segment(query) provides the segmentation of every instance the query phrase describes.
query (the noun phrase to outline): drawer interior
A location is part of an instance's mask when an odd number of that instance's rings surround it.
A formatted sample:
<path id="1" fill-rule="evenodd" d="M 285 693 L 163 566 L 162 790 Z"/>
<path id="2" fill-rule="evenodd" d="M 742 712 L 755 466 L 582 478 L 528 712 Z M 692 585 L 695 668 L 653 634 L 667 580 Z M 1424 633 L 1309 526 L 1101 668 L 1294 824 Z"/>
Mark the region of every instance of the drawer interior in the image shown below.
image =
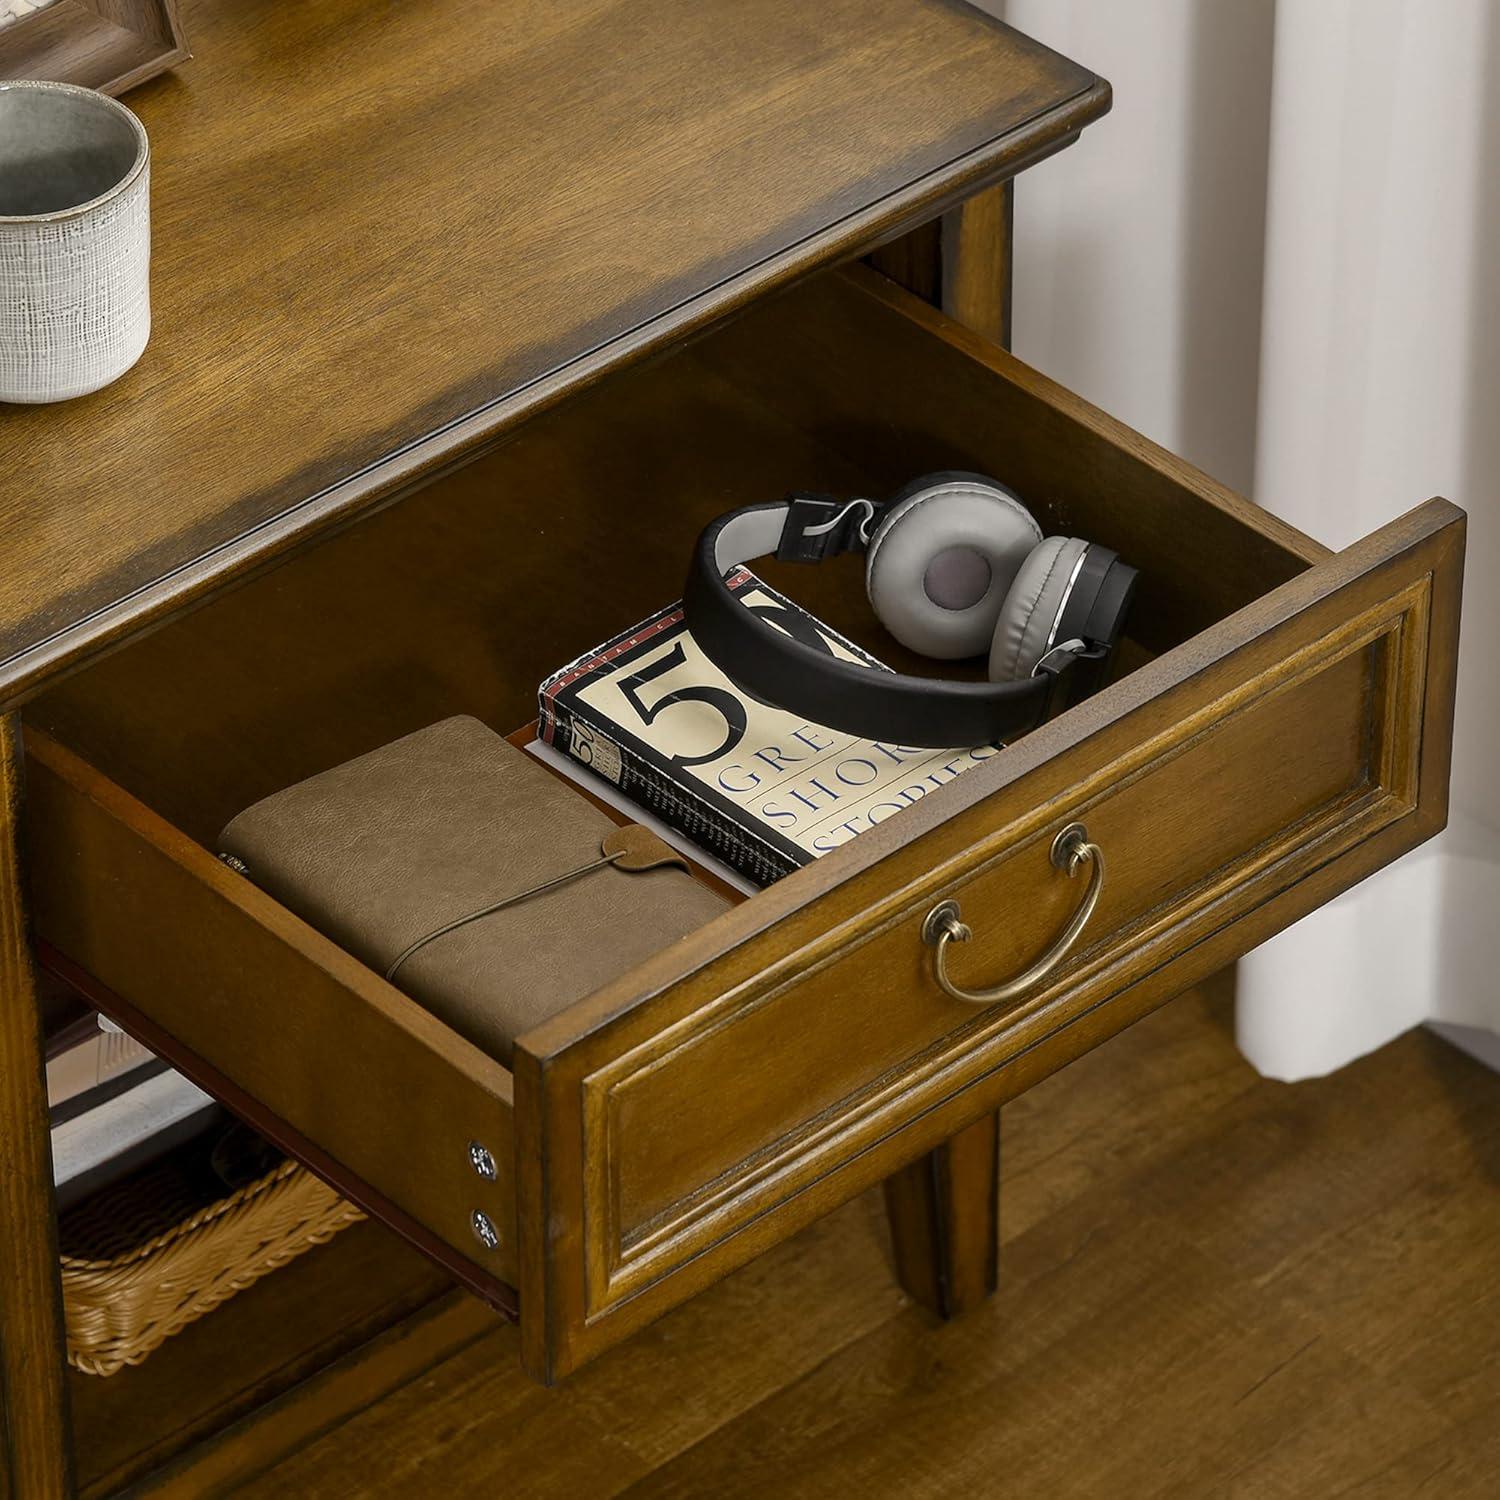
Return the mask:
<path id="1" fill-rule="evenodd" d="M 826 275 L 750 311 L 716 333 L 614 376 L 521 427 L 501 446 L 67 679 L 26 707 L 34 767 L 28 791 L 38 929 L 55 962 L 159 1049 L 197 1060 L 202 1082 L 500 1306 L 515 1311 L 514 1285 L 541 1284 L 541 1226 L 516 1223 L 541 1117 L 526 1117 L 511 1073 L 215 861 L 215 834 L 257 798 L 448 715 L 467 712 L 505 733 L 534 717 L 536 686 L 548 672 L 680 595 L 687 551 L 700 526 L 720 511 L 797 488 L 883 495 L 923 471 L 959 468 L 991 472 L 1025 495 L 1044 528 L 1106 542 L 1142 574 L 1118 675 L 1187 642 L 1326 558 L 1327 552 L 871 273 L 859 268 Z M 766 563 L 766 578 L 900 669 L 934 671 L 886 638 L 867 607 L 860 565 L 851 559 L 812 570 Z M 793 910 L 803 940 L 852 850 L 847 846 L 741 907 L 737 935 Z M 503 1164 L 498 1183 L 479 1184 L 465 1159 L 467 1142 L 479 1141 Z M 501 1231 L 499 1248 L 476 1249 L 471 1218 L 481 1204 Z M 904 811 L 878 829 L 886 849 L 900 842 Z M 1006 751 L 962 779 L 1004 776 Z M 923 801 L 927 828 L 952 786 Z"/>
<path id="2" fill-rule="evenodd" d="M 535 688 L 548 672 L 680 594 L 688 550 L 700 527 L 719 511 L 797 488 L 882 495 L 923 471 L 963 467 L 993 473 L 1025 495 L 1044 529 L 1101 540 L 1142 571 L 1121 670 L 1183 642 L 1326 555 L 1325 549 L 1125 431 L 1108 441 L 1073 415 L 1084 403 L 1012 360 L 997 370 L 970 357 L 978 342 L 876 276 L 839 271 L 754 310 L 711 337 L 609 380 L 524 426 L 506 445 L 76 675 L 29 706 L 27 721 L 45 729 L 205 847 L 229 818 L 259 797 L 449 714 L 470 713 L 506 733 L 535 716 Z M 809 569 L 766 561 L 763 575 L 900 670 L 942 671 L 902 650 L 872 618 L 855 559 Z"/>

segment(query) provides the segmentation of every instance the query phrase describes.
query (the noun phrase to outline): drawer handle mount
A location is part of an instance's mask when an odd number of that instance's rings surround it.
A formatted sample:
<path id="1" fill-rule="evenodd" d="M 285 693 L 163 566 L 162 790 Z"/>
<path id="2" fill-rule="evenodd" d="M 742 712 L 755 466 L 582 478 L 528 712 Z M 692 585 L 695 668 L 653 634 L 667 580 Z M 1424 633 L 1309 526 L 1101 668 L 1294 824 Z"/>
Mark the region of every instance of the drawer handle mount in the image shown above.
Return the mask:
<path id="1" fill-rule="evenodd" d="M 946 967 L 949 944 L 969 941 L 972 931 L 962 920 L 958 903 L 951 899 L 941 902 L 928 913 L 922 925 L 922 940 L 934 949 L 934 973 L 939 986 L 954 1000 L 984 1006 L 1018 999 L 1052 973 L 1072 949 L 1096 907 L 1105 877 L 1105 858 L 1099 846 L 1089 840 L 1084 825 L 1075 822 L 1062 829 L 1053 841 L 1050 856 L 1053 866 L 1073 878 L 1084 864 L 1090 865 L 1089 883 L 1081 901 L 1052 946 L 1022 973 L 988 990 L 967 990 L 953 982 Z"/>

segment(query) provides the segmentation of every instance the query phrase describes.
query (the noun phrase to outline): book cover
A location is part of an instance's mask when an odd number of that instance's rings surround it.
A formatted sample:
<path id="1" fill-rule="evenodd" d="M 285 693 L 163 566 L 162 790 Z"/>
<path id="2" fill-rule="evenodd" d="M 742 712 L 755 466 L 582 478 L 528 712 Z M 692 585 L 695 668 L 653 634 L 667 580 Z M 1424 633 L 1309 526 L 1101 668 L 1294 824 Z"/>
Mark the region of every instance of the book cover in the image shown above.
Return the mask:
<path id="1" fill-rule="evenodd" d="M 672 827 L 762 886 L 831 851 L 997 752 L 999 745 L 934 750 L 868 740 L 820 725 L 747 695 L 710 662 L 687 631 L 680 602 L 664 609 L 553 674 L 540 686 L 540 739 L 584 765 Z M 829 653 L 882 672 L 890 669 L 742 567 L 725 581 L 742 602 L 771 624 Z"/>
<path id="2" fill-rule="evenodd" d="M 101 1088 L 129 1079 L 137 1072 L 157 1062 L 153 1054 L 141 1044 L 121 1031 L 102 1027 L 97 1016 L 90 1016 L 80 1029 L 82 1033 L 48 1057 L 46 1067 L 48 1102 L 54 1111 Z"/>
<path id="3" fill-rule="evenodd" d="M 59 1208 L 66 1208 L 104 1185 L 117 1180 L 206 1128 L 222 1115 L 214 1100 L 175 1071 L 163 1068 L 94 1107 L 52 1126 L 51 1134 L 54 1180 Z"/>

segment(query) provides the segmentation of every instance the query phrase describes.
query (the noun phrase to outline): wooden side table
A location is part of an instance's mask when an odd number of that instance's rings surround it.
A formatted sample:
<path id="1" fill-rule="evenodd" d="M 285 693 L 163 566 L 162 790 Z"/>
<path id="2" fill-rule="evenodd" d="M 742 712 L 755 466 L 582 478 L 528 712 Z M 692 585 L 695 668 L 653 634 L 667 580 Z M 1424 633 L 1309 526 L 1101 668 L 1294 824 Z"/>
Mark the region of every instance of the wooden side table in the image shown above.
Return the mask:
<path id="1" fill-rule="evenodd" d="M 954 0 L 565 3 L 271 6 L 188 0 L 195 62 L 131 96 L 154 141 L 155 336 L 138 369 L 88 401 L 7 413 L 0 425 L 0 1347 L 1 1495 L 102 1494 L 157 1471 L 160 1493 L 221 1486 L 475 1334 L 489 1308 L 519 1319 L 528 1369 L 551 1381 L 850 1196 L 885 1179 L 902 1281 L 935 1312 L 954 1314 L 995 1285 L 1000 1103 L 1436 831 L 1445 819 L 1463 516 L 1438 500 L 1335 555 L 1006 354 L 1010 180 L 1108 109 L 1106 83 Z M 216 828 L 256 796 L 451 712 L 519 725 L 544 672 L 677 593 L 688 539 L 725 506 L 798 486 L 878 493 L 944 466 L 994 471 L 1027 495 L 1047 526 L 1108 542 L 1143 573 L 1122 677 L 1105 691 L 520 1040 L 513 1068 L 481 1053 L 213 858 Z M 306 1258 L 111 1382 L 65 1381 L 34 967 L 36 956 L 382 1221 Z M 935 902 L 957 899 L 974 932 L 961 977 L 977 987 L 1025 966 L 1067 920 L 1078 891 L 1046 853 L 1066 823 L 1085 820 L 1111 871 L 1078 955 L 1015 1006 L 962 1007 L 938 989 L 921 926 Z M 796 588 L 834 622 L 869 632 L 853 570 Z M 499 1164 L 493 1178 L 474 1172 L 471 1142 Z"/>

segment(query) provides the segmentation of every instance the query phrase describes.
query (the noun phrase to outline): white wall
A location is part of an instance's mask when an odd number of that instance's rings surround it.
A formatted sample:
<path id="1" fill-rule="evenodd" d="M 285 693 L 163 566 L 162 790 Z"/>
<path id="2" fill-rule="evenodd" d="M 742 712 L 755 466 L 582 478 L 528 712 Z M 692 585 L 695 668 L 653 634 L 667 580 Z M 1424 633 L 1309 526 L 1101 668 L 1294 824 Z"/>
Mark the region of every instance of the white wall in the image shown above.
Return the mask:
<path id="1" fill-rule="evenodd" d="M 1016 352 L 1332 546 L 1342 546 L 1436 492 L 1467 506 L 1471 520 L 1451 830 L 1440 840 L 1265 946 L 1241 969 L 1241 1041 L 1254 1062 L 1277 1077 L 1326 1071 L 1428 1016 L 1500 1029 L 1500 781 L 1492 774 L 1500 732 L 1500 677 L 1484 647 L 1500 625 L 1500 518 L 1493 495 L 1500 454 L 1500 6 L 1480 0 L 1131 0 L 991 0 L 984 7 L 1112 80 L 1115 108 L 1072 148 L 1017 181 Z"/>
<path id="2" fill-rule="evenodd" d="M 1013 340 L 1018 353 L 1139 429 L 1240 489 L 1250 488 L 1254 454 L 1269 99 L 1263 85 L 1269 70 L 1274 0 L 1131 0 L 1009 0 L 1006 19 L 1108 78 L 1114 89 L 1113 110 L 1069 149 L 1017 180 L 1017 257 Z"/>

